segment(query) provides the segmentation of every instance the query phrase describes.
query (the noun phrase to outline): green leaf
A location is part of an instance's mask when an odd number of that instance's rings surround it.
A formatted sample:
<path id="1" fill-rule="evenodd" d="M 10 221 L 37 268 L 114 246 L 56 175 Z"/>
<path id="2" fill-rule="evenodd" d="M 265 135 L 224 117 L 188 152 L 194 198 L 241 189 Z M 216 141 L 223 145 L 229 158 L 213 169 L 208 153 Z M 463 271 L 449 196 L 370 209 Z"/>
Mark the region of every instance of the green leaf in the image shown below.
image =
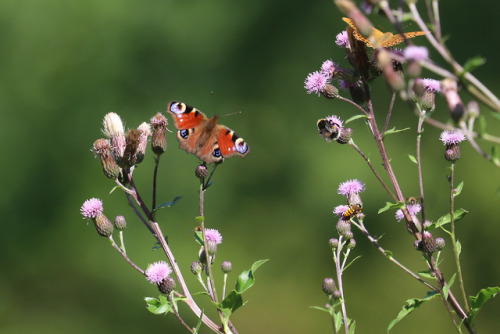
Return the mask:
<path id="1" fill-rule="evenodd" d="M 241 294 L 234 290 L 232 290 L 230 294 L 219 304 L 219 307 L 226 317 L 228 319 L 233 312 L 243 305 L 243 300 Z"/>
<path id="2" fill-rule="evenodd" d="M 369 117 L 363 114 L 360 114 L 353 116 L 348 119 L 343 123 L 347 124 L 355 120 L 362 118 L 367 118 Z"/>
<path id="3" fill-rule="evenodd" d="M 199 329 L 200 329 L 202 323 L 202 319 L 204 314 L 204 310 L 202 309 L 201 313 L 196 326 L 193 332 L 193 334 L 195 334 L 199 333 Z"/>
<path id="4" fill-rule="evenodd" d="M 350 324 L 348 333 L 350 334 L 354 334 L 355 333 L 356 325 L 356 321 L 352 320 Z"/>
<path id="5" fill-rule="evenodd" d="M 457 253 L 459 257 L 460 256 L 462 248 L 461 247 L 461 242 L 460 244 L 459 240 L 456 240 Z"/>
<path id="6" fill-rule="evenodd" d="M 315 306 L 310 306 L 310 308 L 326 312 L 330 314 L 331 314 L 331 312 L 330 308 Z"/>
<path id="7" fill-rule="evenodd" d="M 441 217 L 435 223 L 433 222 L 424 230 L 429 231 L 438 227 L 443 226 L 451 222 L 451 217 L 449 213 Z M 456 210 L 454 213 L 454 221 L 456 222 L 464 217 L 469 212 L 466 210 L 461 208 L 461 209 Z"/>
<path id="8" fill-rule="evenodd" d="M 448 282 L 443 288 L 443 292 L 445 299 L 447 299 L 449 294 L 449 289 L 453 286 L 456 276 L 456 274 L 454 274 L 450 280 Z"/>
<path id="9" fill-rule="evenodd" d="M 482 115 L 481 114 L 478 118 L 478 125 L 479 123 L 478 130 L 478 134 L 481 138 L 486 131 L 486 127 L 487 123 L 486 118 Z M 493 113 L 491 114 L 495 114 L 497 113 Z"/>
<path id="10" fill-rule="evenodd" d="M 147 309 L 152 313 L 157 315 L 164 314 L 173 313 L 174 311 L 172 305 L 167 299 L 165 296 L 160 296 L 159 299 L 151 297 L 147 297 L 145 298 L 146 304 Z"/>
<path id="11" fill-rule="evenodd" d="M 385 250 L 385 251 L 384 253 L 387 258 L 392 259 L 393 257 L 393 253 L 389 250 Z"/>
<path id="12" fill-rule="evenodd" d="M 254 273 L 261 265 L 268 261 L 268 259 L 264 259 L 266 260 L 261 260 L 257 261 L 252 265 L 250 269 L 241 273 L 238 278 L 236 282 L 235 290 L 239 293 L 242 293 L 252 286 L 255 282 Z"/>
<path id="13" fill-rule="evenodd" d="M 196 230 L 194 234 L 195 241 L 201 246 L 204 246 L 203 235 L 202 236 L 202 231 L 198 231 Z"/>
<path id="14" fill-rule="evenodd" d="M 464 69 L 461 74 L 460 72 L 460 77 L 463 78 L 466 72 L 471 72 L 477 68 L 485 64 L 486 62 L 485 58 L 484 58 L 480 56 L 476 56 L 474 57 L 469 59 L 465 62 L 464 67 Z"/>
<path id="15" fill-rule="evenodd" d="M 495 165 L 500 166 L 500 159 L 499 150 L 497 146 L 493 146 L 492 148 L 491 155 L 492 161 Z"/>
<path id="16" fill-rule="evenodd" d="M 379 214 L 392 209 L 401 209 L 404 207 L 404 203 L 403 202 L 399 202 L 395 203 L 386 202 L 386 204 L 383 208 L 379 209 L 378 214 Z"/>
<path id="17" fill-rule="evenodd" d="M 416 164 L 418 163 L 416 159 L 413 155 L 408 154 L 408 156 L 411 162 L 415 163 Z"/>
<path id="18" fill-rule="evenodd" d="M 424 278 L 430 279 L 434 279 L 435 281 L 436 277 L 433 275 L 432 274 L 430 270 L 425 270 L 427 271 L 421 271 L 417 272 L 417 274 Z"/>
<path id="19" fill-rule="evenodd" d="M 155 208 L 155 211 L 165 208 L 170 207 L 176 204 L 183 196 L 177 196 L 171 201 L 163 203 L 159 205 Z"/>
<path id="20" fill-rule="evenodd" d="M 386 135 L 393 134 L 403 132 L 408 130 L 411 128 L 399 129 L 394 128 L 387 130 L 384 134 L 384 138 Z"/>
<path id="21" fill-rule="evenodd" d="M 440 296 L 438 292 L 431 291 L 427 293 L 427 296 L 421 299 L 416 298 L 410 299 L 406 301 L 406 305 L 403 306 L 397 317 L 393 320 L 391 322 L 388 327 L 388 333 L 391 329 L 395 325 L 405 317 L 426 302 L 432 299 Z"/>
<path id="22" fill-rule="evenodd" d="M 496 294 L 500 292 L 500 287 L 487 287 L 489 288 L 481 289 L 476 296 L 469 296 L 469 299 L 471 307 L 471 313 L 467 320 L 469 324 L 472 324 L 475 318 L 482 307 L 487 301 L 496 296 Z"/>
<path id="23" fill-rule="evenodd" d="M 462 191 L 464 184 L 463 180 L 455 189 L 455 192 L 453 193 L 453 197 L 455 197 L 459 196 Z"/>
<path id="24" fill-rule="evenodd" d="M 204 217 L 202 216 L 199 216 L 195 217 L 195 220 L 198 225 L 201 225 L 204 220 Z"/>
<path id="25" fill-rule="evenodd" d="M 358 259 L 362 257 L 363 256 L 358 256 L 356 257 L 351 261 L 344 267 L 344 271 L 352 264 Z"/>

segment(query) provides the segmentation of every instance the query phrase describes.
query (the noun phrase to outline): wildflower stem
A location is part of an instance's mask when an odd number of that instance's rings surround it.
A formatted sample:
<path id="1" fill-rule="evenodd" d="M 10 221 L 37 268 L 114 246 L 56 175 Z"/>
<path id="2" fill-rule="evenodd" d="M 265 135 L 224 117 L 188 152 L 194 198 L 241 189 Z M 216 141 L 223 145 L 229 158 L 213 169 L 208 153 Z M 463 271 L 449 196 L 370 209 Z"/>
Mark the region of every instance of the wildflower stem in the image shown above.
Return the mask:
<path id="1" fill-rule="evenodd" d="M 360 105 L 349 99 L 343 97 L 339 95 L 337 98 L 340 100 L 347 102 L 355 107 L 359 110 L 366 116 L 369 118 L 370 116 L 366 111 L 365 109 L 360 106 Z"/>
<path id="2" fill-rule="evenodd" d="M 436 292 L 440 291 L 430 284 L 425 281 L 411 270 L 407 268 L 393 257 L 392 254 L 388 253 L 369 232 L 366 228 L 363 223 L 356 224 L 353 220 L 351 223 L 359 229 L 368 239 L 386 258 L 411 276 L 430 289 Z"/>
<path id="3" fill-rule="evenodd" d="M 120 243 L 120 248 L 123 252 L 124 253 L 126 254 L 125 243 L 124 245 L 123 231 L 119 231 Z"/>
<path id="4" fill-rule="evenodd" d="M 194 333 L 194 331 L 182 318 L 178 312 L 177 305 L 174 303 L 173 298 L 173 292 L 171 292 L 168 297 L 169 300 L 172 305 L 173 312 L 174 314 L 181 323 L 190 333 Z"/>
<path id="5" fill-rule="evenodd" d="M 130 193 L 126 192 L 125 194 L 129 203 L 131 206 L 133 210 L 139 218 L 152 234 L 154 235 L 154 231 L 151 226 L 148 220 L 145 219 L 139 211 L 136 206 L 133 200 L 132 199 L 133 194 L 132 196 Z"/>
<path id="6" fill-rule="evenodd" d="M 396 96 L 396 92 L 394 92 L 392 96 L 392 97 L 387 115 L 383 130 L 382 131 L 382 136 L 384 136 L 384 135 L 387 130 L 392 113 L 395 101 Z"/>
<path id="7" fill-rule="evenodd" d="M 333 297 L 331 294 L 329 297 L 330 313 L 332 322 L 333 332 L 335 334 L 337 334 L 336 323 L 335 315 L 335 311 L 333 305 L 334 302 Z"/>
<path id="8" fill-rule="evenodd" d="M 421 152 L 421 141 L 423 129 L 423 124 L 425 117 L 425 111 L 420 110 L 420 108 L 417 103 L 417 107 L 419 110 L 419 117 L 417 129 L 417 143 L 416 147 L 418 175 L 419 185 L 420 191 L 420 195 L 421 215 L 422 223 L 425 223 L 425 213 L 424 198 L 423 177 L 422 173 Z"/>
<path id="9" fill-rule="evenodd" d="M 156 208 L 156 203 L 157 187 L 156 189 L 157 183 L 157 174 L 160 160 L 160 156 L 158 153 L 155 158 L 155 165 L 153 175 L 153 182 L 152 201 L 152 209 L 155 210 Z"/>
<path id="10" fill-rule="evenodd" d="M 344 325 L 345 333 L 348 334 L 349 330 L 349 323 L 346 310 L 345 299 L 343 289 L 342 277 L 344 266 L 340 264 L 341 260 L 341 252 L 344 245 L 348 241 L 342 241 L 342 235 L 339 238 L 339 245 L 334 255 L 334 260 L 336 267 L 337 281 L 339 289 L 341 296 L 341 307 L 344 321 Z"/>
<path id="11" fill-rule="evenodd" d="M 454 200 L 455 196 L 454 185 L 454 181 L 455 163 L 452 163 L 451 167 L 450 182 L 450 215 L 451 233 L 451 237 L 453 249 L 459 282 L 463 300 L 466 312 L 470 314 L 470 311 L 465 290 L 459 256 L 460 256 L 456 238 L 454 215 Z"/>
<path id="12" fill-rule="evenodd" d="M 145 275 L 144 271 L 132 261 L 129 258 L 125 252 L 117 245 L 112 237 L 113 236 L 109 236 L 109 239 L 113 248 L 115 248 L 120 254 L 132 267 L 138 271 L 143 275 Z"/>

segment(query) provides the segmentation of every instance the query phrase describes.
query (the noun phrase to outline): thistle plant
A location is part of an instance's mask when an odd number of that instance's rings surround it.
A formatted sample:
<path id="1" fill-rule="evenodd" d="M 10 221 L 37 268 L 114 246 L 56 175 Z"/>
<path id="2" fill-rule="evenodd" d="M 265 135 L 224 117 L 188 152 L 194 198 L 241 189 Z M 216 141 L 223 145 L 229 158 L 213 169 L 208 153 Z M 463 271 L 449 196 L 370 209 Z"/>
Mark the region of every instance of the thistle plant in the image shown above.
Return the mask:
<path id="1" fill-rule="evenodd" d="M 362 213 L 363 207 L 370 207 L 371 203 L 362 203 L 360 193 L 366 187 L 358 180 L 346 181 L 339 186 L 338 193 L 348 199 L 337 206 L 334 212 L 339 218 L 336 228 L 337 234 L 330 239 L 329 244 L 333 252 L 335 279 L 330 277 L 323 280 L 323 290 L 330 299 L 325 307 L 315 307 L 330 314 L 334 332 L 354 333 L 356 321 L 349 318 L 349 292 L 345 291 L 343 282 L 349 279 L 347 268 L 358 258 L 350 259 L 356 239 L 362 236 L 368 239 L 383 256 L 426 288 L 428 294 L 407 301 L 398 315 L 388 326 L 388 331 L 419 307 L 434 299 L 441 299 L 457 332 L 477 333 L 473 320 L 483 305 L 500 291 L 500 287 L 486 287 L 472 296 L 467 296 L 460 260 L 461 249 L 456 223 L 468 213 L 465 209 L 456 209 L 455 201 L 464 188 L 464 182 L 457 182 L 455 174 L 461 155 L 460 146 L 468 143 L 483 157 L 500 168 L 500 161 L 495 148 L 489 155 L 476 140 L 481 139 L 488 143 L 500 143 L 500 138 L 488 134 L 475 123 L 480 116 L 479 103 L 496 112 L 500 112 L 500 100 L 470 72 L 482 62 L 477 57 L 463 66 L 457 63 L 445 45 L 440 25 L 439 4 L 437 0 L 426 1 L 425 5 L 430 23 L 424 23 L 414 0 L 399 3 L 394 9 L 386 1 L 364 1 L 360 10 L 351 0 L 334 0 L 348 25 L 346 31 L 336 33 L 336 51 L 334 59 L 325 60 L 319 70 L 310 73 L 305 79 L 304 86 L 308 94 L 323 95 L 333 103 L 346 102 L 356 114 L 345 121 L 338 115 L 330 115 L 316 122 L 320 136 L 332 144 L 347 144 L 359 154 L 387 196 L 387 203 L 377 213 L 393 211 L 396 220 L 405 222 L 404 229 L 414 238 L 408 247 L 413 247 L 422 255 L 424 268 L 416 273 L 397 260 L 397 252 L 384 249 L 383 241 L 369 233 L 370 217 Z M 440 139 L 445 146 L 444 157 L 449 163 L 449 189 L 443 189 L 442 195 L 450 198 L 446 214 L 440 217 L 426 216 L 426 208 L 433 203 L 426 203 L 422 162 L 425 158 L 422 143 L 425 124 L 442 130 L 440 138 L 427 138 L 436 142 Z M 403 101 L 414 115 L 416 132 L 415 141 L 416 153 L 408 156 L 417 167 L 418 197 L 405 197 L 416 192 L 402 188 L 390 158 L 398 153 L 388 153 L 386 142 L 405 133 L 405 129 L 390 128 L 396 99 Z M 382 168 L 377 168 L 363 148 L 356 146 L 356 134 L 347 124 L 364 119 L 376 144 L 376 150 L 382 161 Z M 374 102 L 372 96 L 373 83 L 384 80 L 392 94 L 388 109 L 384 113 Z M 385 34 L 374 28 L 365 14 L 380 12 L 394 27 L 399 35 Z M 441 269 L 441 250 L 448 244 L 453 250 L 456 274 L 444 273 Z M 420 39 L 426 39 L 449 66 L 440 66 L 430 59 L 428 48 L 417 45 Z M 450 121 L 445 124 L 433 118 L 433 112 L 444 112 L 435 106 L 438 99 L 446 101 Z M 421 31 L 405 34 L 401 28 L 406 20 L 414 22 Z M 468 94 L 469 104 L 462 103 L 462 94 Z M 334 60 L 345 58 L 348 64 L 344 65 Z M 402 49 L 392 47 L 401 42 Z M 448 242 L 439 233 L 449 238 Z"/>
<path id="2" fill-rule="evenodd" d="M 199 333 L 202 324 L 215 333 L 239 333 L 229 317 L 244 304 L 242 294 L 255 283 L 254 273 L 266 260 L 257 261 L 252 266 L 237 277 L 234 288 L 227 284 L 232 268 L 232 262 L 222 260 L 221 269 L 224 274 L 221 294 L 219 289 L 220 283 L 215 281 L 214 273 L 218 259 L 223 257 L 217 253 L 223 239 L 221 233 L 216 229 L 206 227 L 204 212 L 204 199 L 207 190 L 212 183 L 211 179 L 219 161 L 209 173 L 206 163 L 196 166 L 195 175 L 200 181 L 199 214 L 195 219 L 199 226 L 194 231 L 195 248 L 192 255 L 194 260 L 190 268 L 179 268 L 173 249 L 169 245 L 156 217 L 157 212 L 162 209 L 174 206 L 181 196 L 177 196 L 173 200 L 157 205 L 157 185 L 160 181 L 158 173 L 161 156 L 166 152 L 167 146 L 166 134 L 168 122 L 165 116 L 160 113 L 151 118 L 149 123 L 144 122 L 136 129 L 125 130 L 119 114 L 109 113 L 103 118 L 103 132 L 106 138 L 97 139 L 94 144 L 92 150 L 100 159 L 104 175 L 115 182 L 113 190 L 123 192 L 126 205 L 130 205 L 137 219 L 125 219 L 125 214 L 116 216 L 113 222 L 104 213 L 103 200 L 92 198 L 84 202 L 81 208 L 81 213 L 87 220 L 92 221 L 99 235 L 108 238 L 113 248 L 131 267 L 144 276 L 149 283 L 155 285 L 160 293 L 159 297 L 146 297 L 147 310 L 155 314 L 173 314 L 189 333 Z M 140 265 L 133 261 L 125 246 L 126 242 L 126 230 L 127 225 L 141 222 L 152 235 L 151 243 L 145 246 L 153 250 L 161 249 L 167 258 L 149 264 L 145 270 Z M 150 206 L 145 200 L 133 176 L 137 165 L 147 158 L 147 146 L 150 141 L 155 163 L 152 173 L 153 185 Z M 201 298 L 208 298 L 216 311 L 218 321 L 209 317 L 194 298 L 193 289 L 201 290 Z M 179 302 L 186 304 L 199 321 L 191 323 L 178 307 Z M 184 277 L 187 271 L 197 276 L 199 287 L 188 287 Z M 115 243 L 114 236 L 119 233 L 119 243 Z M 193 242 L 190 237 L 186 242 Z"/>

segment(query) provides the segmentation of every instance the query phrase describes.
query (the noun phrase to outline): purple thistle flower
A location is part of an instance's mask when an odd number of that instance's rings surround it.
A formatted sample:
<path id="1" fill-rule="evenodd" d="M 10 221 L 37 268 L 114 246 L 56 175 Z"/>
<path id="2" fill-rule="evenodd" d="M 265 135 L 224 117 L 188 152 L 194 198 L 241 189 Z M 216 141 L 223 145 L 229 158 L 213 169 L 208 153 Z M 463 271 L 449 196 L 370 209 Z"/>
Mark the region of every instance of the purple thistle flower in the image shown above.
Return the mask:
<path id="1" fill-rule="evenodd" d="M 309 74 L 306 79 L 305 82 L 304 88 L 306 88 L 308 93 L 309 94 L 314 93 L 313 92 L 318 94 L 319 97 L 319 95 L 324 89 L 329 80 L 328 76 L 318 71 Z"/>
<path id="2" fill-rule="evenodd" d="M 209 228 L 206 228 L 205 231 L 206 240 L 215 242 L 217 244 L 221 244 L 222 242 L 222 237 L 218 230 Z"/>
<path id="3" fill-rule="evenodd" d="M 404 215 L 402 210 L 400 209 L 399 208 L 396 212 L 395 217 L 398 222 L 400 222 L 403 218 L 404 220 Z"/>
<path id="4" fill-rule="evenodd" d="M 342 32 L 336 35 L 336 39 L 335 43 L 340 47 L 346 48 L 350 48 L 349 40 L 348 36 L 347 31 L 342 31 Z"/>
<path id="5" fill-rule="evenodd" d="M 334 71 L 335 71 L 336 65 L 331 59 L 324 61 L 321 67 L 321 72 L 329 77 L 331 77 Z"/>
<path id="6" fill-rule="evenodd" d="M 440 92 L 441 90 L 441 85 L 440 81 L 433 79 L 427 78 L 421 79 L 422 81 L 422 83 L 425 89 L 432 92 Z"/>
<path id="7" fill-rule="evenodd" d="M 334 214 L 340 217 L 349 209 L 349 206 L 347 205 L 338 205 L 340 206 L 336 206 L 333 211 Z"/>
<path id="8" fill-rule="evenodd" d="M 146 271 L 145 270 L 146 278 L 151 284 L 159 284 L 172 273 L 172 270 L 168 264 L 164 261 L 160 261 L 149 265 Z"/>
<path id="9" fill-rule="evenodd" d="M 440 138 L 444 145 L 448 146 L 453 144 L 457 144 L 465 140 L 465 137 L 463 133 L 459 131 L 448 131 L 446 130 L 441 133 Z"/>
<path id="10" fill-rule="evenodd" d="M 405 58 L 410 59 L 417 61 L 423 60 L 428 58 L 429 54 L 427 48 L 422 46 L 409 46 L 404 50 L 404 54 Z"/>
<path id="11" fill-rule="evenodd" d="M 102 213 L 103 209 L 103 205 L 101 200 L 96 198 L 92 198 L 85 201 L 81 208 L 81 212 L 84 217 L 87 218 L 95 218 Z"/>
<path id="12" fill-rule="evenodd" d="M 340 129 L 344 128 L 343 127 L 343 122 L 339 117 L 335 115 L 330 115 L 332 116 L 327 116 L 326 119 L 329 123 L 331 126 L 335 125 Z"/>
<path id="13" fill-rule="evenodd" d="M 348 196 L 354 194 L 356 194 L 365 190 L 365 188 L 364 184 L 356 179 L 352 180 L 349 180 L 340 184 L 338 190 L 339 195 Z"/>
<path id="14" fill-rule="evenodd" d="M 409 213 L 410 214 L 414 215 L 418 214 L 421 210 L 421 205 L 417 203 L 415 204 L 413 204 L 407 205 L 407 209 Z"/>

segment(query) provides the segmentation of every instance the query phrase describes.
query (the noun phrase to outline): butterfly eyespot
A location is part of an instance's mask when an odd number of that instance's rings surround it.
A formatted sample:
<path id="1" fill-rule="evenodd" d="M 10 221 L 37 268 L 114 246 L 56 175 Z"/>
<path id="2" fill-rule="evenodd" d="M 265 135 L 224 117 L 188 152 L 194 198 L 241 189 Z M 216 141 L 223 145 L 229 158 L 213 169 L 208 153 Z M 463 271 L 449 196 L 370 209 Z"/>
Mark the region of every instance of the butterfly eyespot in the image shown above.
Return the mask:
<path id="1" fill-rule="evenodd" d="M 189 135 L 189 131 L 186 129 L 182 130 L 180 130 L 179 133 L 180 137 L 184 138 L 182 139 L 187 139 Z"/>
<path id="2" fill-rule="evenodd" d="M 239 153 L 243 154 L 247 152 L 248 150 L 248 146 L 244 140 L 240 138 L 238 138 L 235 143 L 236 149 Z"/>
<path id="3" fill-rule="evenodd" d="M 185 108 L 185 105 L 181 103 L 177 102 L 173 102 L 170 106 L 170 111 L 176 114 L 180 114 L 184 112 Z"/>
<path id="4" fill-rule="evenodd" d="M 215 148 L 213 152 L 212 151 L 212 155 L 216 158 L 218 158 L 222 157 L 222 156 L 221 152 L 219 148 Z"/>

